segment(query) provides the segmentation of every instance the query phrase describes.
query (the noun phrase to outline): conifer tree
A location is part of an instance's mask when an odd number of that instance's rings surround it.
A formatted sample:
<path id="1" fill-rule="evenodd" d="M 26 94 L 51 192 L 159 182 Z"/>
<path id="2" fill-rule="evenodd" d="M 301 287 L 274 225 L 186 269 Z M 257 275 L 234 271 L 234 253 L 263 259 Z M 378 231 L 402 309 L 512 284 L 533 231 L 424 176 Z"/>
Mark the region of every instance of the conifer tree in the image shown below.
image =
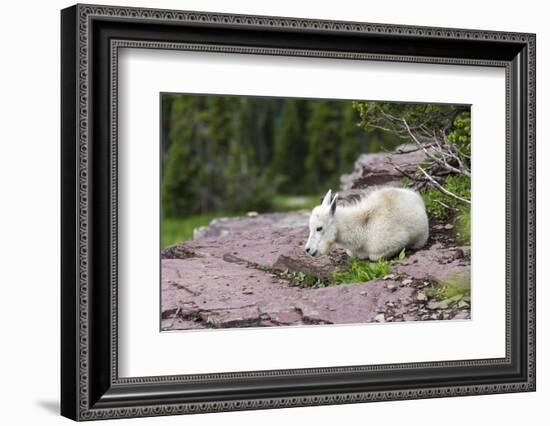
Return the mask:
<path id="1" fill-rule="evenodd" d="M 255 140 L 256 144 L 256 156 L 258 161 L 258 165 L 262 168 L 268 167 L 273 155 L 275 126 L 274 124 L 275 118 L 275 100 L 271 98 L 261 98 L 254 103 L 256 111 L 256 136 Z"/>
<path id="2" fill-rule="evenodd" d="M 361 152 L 366 152 L 367 144 L 366 132 L 359 127 L 359 116 L 352 106 L 351 102 L 342 102 L 341 106 L 342 110 L 341 126 L 340 131 L 339 160 L 339 174 L 348 173 L 352 171 L 354 163 Z"/>
<path id="3" fill-rule="evenodd" d="M 291 193 L 296 191 L 303 176 L 303 170 L 305 137 L 302 123 L 300 123 L 300 118 L 299 101 L 294 99 L 290 99 L 285 101 L 278 123 L 275 135 L 274 150 L 272 165 L 273 175 L 282 177 L 281 188 L 283 192 Z"/>
<path id="4" fill-rule="evenodd" d="M 339 175 L 348 172 L 359 154 L 365 151 L 368 134 L 356 125 L 360 114 L 351 108 L 349 101 L 315 100 L 222 96 L 167 95 L 162 104 L 162 185 L 161 190 L 163 214 L 168 217 L 215 212 L 242 212 L 252 210 L 268 210 L 275 194 L 311 194 L 338 184 Z"/>
<path id="5" fill-rule="evenodd" d="M 164 163 L 161 192 L 163 216 L 177 216 L 196 211 L 193 205 L 199 195 L 198 191 L 199 185 L 196 179 L 202 165 L 194 141 L 196 130 L 194 119 L 196 113 L 194 107 L 196 102 L 195 98 L 181 96 L 173 100 L 171 111 L 171 125 L 168 137 L 170 142 Z"/>
<path id="6" fill-rule="evenodd" d="M 312 190 L 318 191 L 323 190 L 323 187 L 333 182 L 339 167 L 339 160 L 340 124 L 340 112 L 336 101 L 320 100 L 312 104 L 311 114 L 307 123 L 307 133 L 308 153 L 305 164 L 306 171 Z"/>

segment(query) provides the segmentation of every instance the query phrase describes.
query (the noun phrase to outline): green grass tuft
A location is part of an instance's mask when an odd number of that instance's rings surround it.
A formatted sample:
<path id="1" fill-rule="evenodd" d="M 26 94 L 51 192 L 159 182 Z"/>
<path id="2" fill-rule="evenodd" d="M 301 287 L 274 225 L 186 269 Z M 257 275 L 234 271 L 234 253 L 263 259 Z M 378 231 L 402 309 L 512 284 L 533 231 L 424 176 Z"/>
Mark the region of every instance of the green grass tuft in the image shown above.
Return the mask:
<path id="1" fill-rule="evenodd" d="M 471 214 L 469 206 L 464 208 L 460 209 L 456 219 L 457 238 L 462 242 L 469 245 L 471 242 Z"/>
<path id="2" fill-rule="evenodd" d="M 451 211 L 440 204 L 439 201 L 454 209 L 461 209 L 470 208 L 462 202 L 454 198 L 444 194 L 435 188 L 431 188 L 421 191 L 428 213 L 432 216 L 438 219 L 447 219 Z M 463 198 L 470 199 L 470 178 L 463 176 L 448 176 L 443 185 L 444 188 Z"/>
<path id="3" fill-rule="evenodd" d="M 465 274 L 461 275 L 458 275 L 444 282 L 435 284 L 430 287 L 423 288 L 425 294 L 438 300 L 447 300 L 451 299 L 459 300 L 465 298 L 469 300 L 471 294 L 470 279 L 469 274 Z"/>
<path id="4" fill-rule="evenodd" d="M 470 244 L 471 238 L 471 228 L 470 205 L 448 196 L 444 194 L 435 188 L 429 188 L 421 191 L 421 192 L 428 214 L 432 217 L 438 220 L 454 220 L 455 224 L 456 234 L 457 239 L 465 244 Z M 448 190 L 459 196 L 467 199 L 471 199 L 470 186 L 470 179 L 464 176 L 448 176 L 443 186 Z M 451 209 L 445 208 L 440 202 L 450 207 Z"/>
<path id="5" fill-rule="evenodd" d="M 392 260 L 380 259 L 376 262 L 366 261 L 355 258 L 350 259 L 348 268 L 345 270 L 337 270 L 332 273 L 330 277 L 330 283 L 335 285 L 357 283 L 370 281 L 385 276 L 389 274 L 391 265 L 397 261 L 401 261 L 405 259 L 406 255 L 406 250 L 402 249 L 395 259 Z"/>
<path id="6" fill-rule="evenodd" d="M 355 258 L 352 258 L 348 269 L 343 271 L 337 270 L 332 273 L 330 278 L 332 284 L 347 284 L 370 281 L 389 274 L 390 268 L 392 262 L 384 259 L 381 259 L 376 262 L 363 261 Z"/>
<path id="7" fill-rule="evenodd" d="M 312 288 L 321 288 L 326 286 L 322 279 L 309 273 L 302 272 L 298 272 L 286 270 L 277 274 L 283 278 L 287 279 L 292 286 Z"/>

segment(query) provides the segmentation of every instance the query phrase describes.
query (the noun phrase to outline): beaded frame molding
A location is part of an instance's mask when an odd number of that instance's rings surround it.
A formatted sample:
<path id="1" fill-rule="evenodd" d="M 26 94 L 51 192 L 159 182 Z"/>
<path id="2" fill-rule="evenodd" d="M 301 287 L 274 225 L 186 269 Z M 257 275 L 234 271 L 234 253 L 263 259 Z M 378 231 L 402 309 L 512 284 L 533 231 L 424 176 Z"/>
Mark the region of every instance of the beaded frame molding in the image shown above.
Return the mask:
<path id="1" fill-rule="evenodd" d="M 76 5 L 61 12 L 62 86 L 62 173 L 61 414 L 75 420 L 85 420 L 241 410 L 528 391 L 535 391 L 535 35 L 531 34 L 255 16 L 88 5 Z M 505 68 L 506 79 L 506 356 L 502 358 L 418 363 L 352 366 L 194 375 L 118 378 L 117 273 L 117 213 L 118 193 L 117 176 L 118 52 L 120 48 L 180 50 L 311 57 L 352 60 L 407 62 L 435 64 L 472 65 Z"/>

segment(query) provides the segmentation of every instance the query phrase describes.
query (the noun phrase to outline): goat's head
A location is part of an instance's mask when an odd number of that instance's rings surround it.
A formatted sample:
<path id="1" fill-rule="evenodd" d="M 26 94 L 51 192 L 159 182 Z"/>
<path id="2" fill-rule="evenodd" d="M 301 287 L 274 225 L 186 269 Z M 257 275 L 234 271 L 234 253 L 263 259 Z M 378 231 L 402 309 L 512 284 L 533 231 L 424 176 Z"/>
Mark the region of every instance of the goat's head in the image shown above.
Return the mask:
<path id="1" fill-rule="evenodd" d="M 336 205 L 338 194 L 333 195 L 330 189 L 325 196 L 321 204 L 315 207 L 312 211 L 309 221 L 309 237 L 305 247 L 306 253 L 312 256 L 323 255 L 327 254 L 335 240 L 337 235 L 337 227 L 334 216 L 335 216 Z"/>

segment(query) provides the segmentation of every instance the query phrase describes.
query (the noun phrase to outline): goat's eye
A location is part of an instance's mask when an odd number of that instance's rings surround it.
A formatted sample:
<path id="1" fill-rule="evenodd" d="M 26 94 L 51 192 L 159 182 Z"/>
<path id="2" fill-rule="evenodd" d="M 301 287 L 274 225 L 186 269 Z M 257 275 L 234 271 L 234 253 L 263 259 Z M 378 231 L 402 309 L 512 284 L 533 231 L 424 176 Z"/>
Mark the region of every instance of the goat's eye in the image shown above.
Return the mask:
<path id="1" fill-rule="evenodd" d="M 321 227 L 317 227 L 316 231 L 319 232 L 321 232 L 323 228 Z"/>

